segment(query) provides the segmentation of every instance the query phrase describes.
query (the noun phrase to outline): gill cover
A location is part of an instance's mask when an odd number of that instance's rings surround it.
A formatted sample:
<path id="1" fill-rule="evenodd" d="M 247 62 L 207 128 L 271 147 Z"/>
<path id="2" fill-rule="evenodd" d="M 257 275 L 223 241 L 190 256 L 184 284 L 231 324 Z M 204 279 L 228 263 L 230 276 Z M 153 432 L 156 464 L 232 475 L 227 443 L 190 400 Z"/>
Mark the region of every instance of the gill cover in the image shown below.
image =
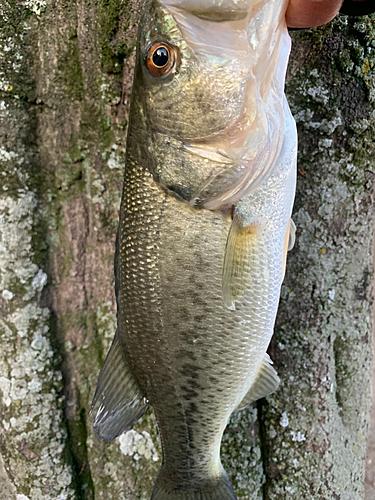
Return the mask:
<path id="1" fill-rule="evenodd" d="M 149 2 L 140 26 L 138 67 L 135 74 L 143 81 L 133 89 L 133 99 L 143 122 L 144 129 L 150 132 L 144 135 L 145 152 L 150 158 L 148 165 L 156 181 L 192 205 L 213 209 L 234 203 L 256 189 L 258 185 L 271 175 L 277 164 L 283 142 L 286 102 L 284 96 L 285 73 L 290 50 L 290 40 L 285 23 L 285 3 L 278 0 L 215 0 L 209 3 L 202 0 L 163 0 Z M 157 43 L 170 45 L 176 53 L 175 69 L 162 78 L 153 75 L 146 63 L 149 48 Z"/>

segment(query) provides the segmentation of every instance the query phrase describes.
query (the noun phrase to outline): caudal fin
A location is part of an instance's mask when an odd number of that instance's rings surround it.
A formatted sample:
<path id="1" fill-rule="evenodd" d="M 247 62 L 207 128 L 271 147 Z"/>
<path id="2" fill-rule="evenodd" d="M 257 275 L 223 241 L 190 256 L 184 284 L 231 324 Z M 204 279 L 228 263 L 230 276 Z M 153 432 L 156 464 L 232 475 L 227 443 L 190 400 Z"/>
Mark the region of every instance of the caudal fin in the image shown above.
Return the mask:
<path id="1" fill-rule="evenodd" d="M 195 484 L 190 485 L 174 483 L 167 479 L 162 468 L 156 481 L 152 495 L 150 500 L 238 500 L 230 480 L 224 470 L 222 475 L 207 481 L 199 485 Z"/>

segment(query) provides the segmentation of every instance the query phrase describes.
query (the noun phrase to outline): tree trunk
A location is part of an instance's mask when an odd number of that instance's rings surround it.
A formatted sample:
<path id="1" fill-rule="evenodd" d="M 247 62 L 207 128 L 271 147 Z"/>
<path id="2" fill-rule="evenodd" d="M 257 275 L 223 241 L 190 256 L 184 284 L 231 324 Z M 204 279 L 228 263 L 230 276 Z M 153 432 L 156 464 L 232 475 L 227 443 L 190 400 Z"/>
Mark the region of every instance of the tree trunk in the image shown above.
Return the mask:
<path id="1" fill-rule="evenodd" d="M 115 328 L 113 257 L 125 153 L 126 128 L 132 73 L 137 2 L 130 0 L 2 0 L 0 28 L 0 127 L 2 140 L 0 150 L 0 441 L 0 499 L 5 500 L 71 500 L 148 499 L 162 459 L 153 413 L 149 412 L 135 428 L 111 443 L 101 443 L 93 434 L 87 413 L 97 378 Z M 375 129 L 375 21 L 368 17 L 358 21 L 342 16 L 329 26 L 293 35 L 294 45 L 289 74 L 288 96 L 299 127 L 299 178 L 294 217 L 297 227 L 297 247 L 290 253 L 274 340 L 269 350 L 283 383 L 277 393 L 250 409 L 233 416 L 224 438 L 221 455 L 240 497 L 251 500 L 292 499 L 363 500 L 366 442 L 370 411 L 370 390 L 372 337 L 371 296 L 373 222 L 372 215 L 375 144 L 372 139 Z"/>
<path id="2" fill-rule="evenodd" d="M 281 389 L 262 406 L 262 438 L 265 448 L 265 472 L 270 479 L 266 485 L 266 498 L 337 499 L 347 500 L 364 498 L 364 465 L 371 400 L 370 390 L 372 351 L 372 311 L 370 293 L 372 278 L 373 228 L 374 128 L 375 81 L 372 71 L 375 61 L 372 51 L 375 23 L 368 18 L 357 22 L 341 17 L 333 24 L 313 33 L 299 35 L 289 70 L 288 94 L 299 128 L 299 171 L 297 196 L 293 217 L 297 227 L 297 246 L 289 258 L 287 276 L 284 283 L 276 330 L 270 351 L 283 381 Z"/>

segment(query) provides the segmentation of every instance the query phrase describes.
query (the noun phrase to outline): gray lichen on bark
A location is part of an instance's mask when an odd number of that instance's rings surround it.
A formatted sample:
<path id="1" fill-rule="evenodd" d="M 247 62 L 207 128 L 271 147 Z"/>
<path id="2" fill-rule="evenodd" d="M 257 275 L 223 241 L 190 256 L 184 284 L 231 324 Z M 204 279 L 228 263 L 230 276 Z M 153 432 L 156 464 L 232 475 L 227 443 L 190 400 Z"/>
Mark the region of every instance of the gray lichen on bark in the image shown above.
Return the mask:
<path id="1" fill-rule="evenodd" d="M 266 451 L 266 499 L 286 498 L 311 499 L 319 498 L 348 500 L 364 498 L 364 462 L 371 403 L 372 321 L 373 211 L 373 169 L 375 120 L 374 77 L 367 72 L 373 67 L 374 24 L 367 18 L 359 22 L 342 17 L 312 36 L 298 35 L 298 50 L 291 64 L 288 88 L 293 111 L 298 123 L 300 140 L 298 192 L 293 216 L 297 227 L 297 248 L 290 256 L 271 353 L 283 381 L 281 388 L 263 407 L 262 418 Z"/>
<path id="2" fill-rule="evenodd" d="M 113 256 L 125 152 L 126 126 L 132 74 L 137 2 L 116 0 L 41 1 L 2 1 L 3 22 L 0 26 L 0 104 L 2 141 L 0 155 L 0 345 L 3 360 L 0 365 L 0 497 L 5 500 L 76 499 L 148 499 L 162 459 L 154 416 L 150 411 L 135 428 L 112 443 L 100 443 L 93 434 L 87 413 L 95 383 L 115 328 L 115 305 L 113 283 Z M 251 500 L 292 498 L 361 499 L 363 495 L 363 464 L 370 399 L 369 386 L 371 351 L 370 286 L 372 271 L 372 173 L 375 85 L 373 67 L 374 24 L 367 18 L 360 22 L 341 19 L 330 26 L 296 36 L 290 68 L 288 95 L 300 129 L 300 172 L 295 214 L 298 243 L 289 260 L 272 355 L 283 382 L 279 392 L 265 402 L 233 416 L 223 439 L 223 461 L 241 498 Z"/>
<path id="3" fill-rule="evenodd" d="M 50 310 L 42 305 L 40 298 L 43 289 L 47 282 L 47 275 L 40 267 L 43 242 L 39 225 L 43 225 L 38 193 L 39 159 L 35 139 L 35 115 L 28 101 L 33 92 L 33 83 L 28 70 L 27 38 L 28 32 L 24 14 L 18 5 L 12 2 L 2 2 L 1 8 L 3 21 L 0 41 L 1 73 L 0 127 L 2 139 L 0 151 L 0 171 L 1 181 L 0 204 L 0 340 L 2 361 L 0 365 L 0 391 L 2 399 L 0 409 L 0 446 L 2 459 L 1 472 L 5 479 L 1 486 L 3 498 L 17 498 L 17 500 L 58 498 L 62 500 L 72 498 L 74 492 L 70 485 L 72 477 L 71 469 L 65 458 L 66 432 L 63 420 L 61 371 L 57 367 L 58 355 L 53 346 L 53 339 L 49 325 Z"/>

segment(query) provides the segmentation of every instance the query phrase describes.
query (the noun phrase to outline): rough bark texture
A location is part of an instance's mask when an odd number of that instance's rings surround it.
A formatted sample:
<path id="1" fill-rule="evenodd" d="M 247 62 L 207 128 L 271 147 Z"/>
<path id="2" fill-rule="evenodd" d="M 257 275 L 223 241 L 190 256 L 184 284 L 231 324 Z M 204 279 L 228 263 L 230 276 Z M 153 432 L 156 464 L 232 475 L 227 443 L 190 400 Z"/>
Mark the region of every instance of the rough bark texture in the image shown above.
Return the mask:
<path id="1" fill-rule="evenodd" d="M 137 1 L 122 0 L 2 0 L 0 7 L 0 136 L 0 354 L 0 496 L 1 500 L 148 499 L 160 462 L 160 450 L 154 418 L 150 411 L 134 429 L 108 445 L 93 437 L 87 412 L 99 370 L 114 332 L 115 314 L 112 263 L 125 153 L 126 123 L 131 82 Z M 223 460 L 240 497 L 250 500 L 295 499 L 363 500 L 364 490 L 364 466 L 370 410 L 372 241 L 375 111 L 375 21 L 365 18 L 359 22 L 342 17 L 328 27 L 295 35 L 288 87 L 289 98 L 300 129 L 299 180 L 294 219 L 297 225 L 297 245 L 289 257 L 287 276 L 283 288 L 278 323 L 270 351 L 283 382 L 278 394 L 233 417 L 223 441 Z M 375 458 L 370 461 L 366 488 L 370 498 Z"/>
<path id="2" fill-rule="evenodd" d="M 373 396 L 372 410 L 371 417 L 371 421 L 369 433 L 367 453 L 366 464 L 365 489 L 365 500 L 375 500 L 375 397 Z M 372 381 L 373 387 L 373 392 L 375 385 L 375 364 L 373 364 L 373 377 Z M 375 353 L 375 342 L 374 344 L 374 355 Z"/>
<path id="3" fill-rule="evenodd" d="M 289 258 L 287 278 L 284 284 L 276 331 L 270 351 L 284 383 L 278 393 L 263 405 L 262 425 L 266 459 L 265 472 L 271 479 L 266 486 L 266 498 L 273 499 L 291 497 L 309 499 L 323 498 L 348 500 L 364 498 L 363 471 L 371 401 L 370 392 L 372 345 L 370 286 L 372 282 L 374 142 L 374 77 L 371 69 L 374 64 L 371 47 L 374 42 L 374 25 L 368 20 L 346 22 L 347 18 L 340 18 L 331 26 L 327 26 L 312 35 L 300 35 L 290 67 L 288 88 L 293 111 L 299 126 L 300 147 L 298 192 L 293 216 L 297 227 L 297 247 Z"/>

